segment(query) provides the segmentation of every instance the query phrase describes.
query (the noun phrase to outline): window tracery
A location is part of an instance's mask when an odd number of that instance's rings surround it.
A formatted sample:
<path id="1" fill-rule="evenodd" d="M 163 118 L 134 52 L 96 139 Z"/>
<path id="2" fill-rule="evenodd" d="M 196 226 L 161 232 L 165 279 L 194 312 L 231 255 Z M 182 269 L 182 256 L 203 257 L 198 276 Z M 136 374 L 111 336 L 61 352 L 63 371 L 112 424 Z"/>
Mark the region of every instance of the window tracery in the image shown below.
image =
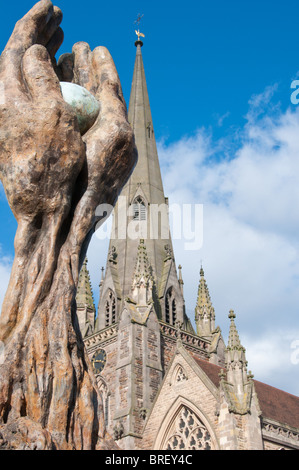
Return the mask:
<path id="1" fill-rule="evenodd" d="M 211 437 L 206 427 L 194 412 L 186 406 L 182 406 L 176 416 L 167 435 L 164 448 L 166 450 L 211 450 L 212 446 Z"/>
<path id="2" fill-rule="evenodd" d="M 182 382 L 188 379 L 187 378 L 187 377 L 182 367 L 180 366 L 177 371 L 176 376 L 176 382 Z"/>
<path id="3" fill-rule="evenodd" d="M 110 406 L 110 393 L 108 389 L 108 387 L 104 380 L 101 376 L 97 376 L 97 382 L 98 388 L 101 393 L 103 402 L 103 408 L 105 424 L 107 426 L 109 425 L 110 415 L 109 416 Z"/>

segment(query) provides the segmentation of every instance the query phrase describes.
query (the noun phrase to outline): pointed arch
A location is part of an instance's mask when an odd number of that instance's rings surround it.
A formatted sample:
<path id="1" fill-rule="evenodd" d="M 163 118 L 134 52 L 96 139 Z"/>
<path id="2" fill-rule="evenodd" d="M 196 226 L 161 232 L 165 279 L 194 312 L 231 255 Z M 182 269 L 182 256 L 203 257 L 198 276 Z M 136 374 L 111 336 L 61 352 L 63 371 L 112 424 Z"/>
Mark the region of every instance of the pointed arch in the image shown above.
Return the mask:
<path id="1" fill-rule="evenodd" d="M 218 450 L 219 447 L 215 433 L 210 423 L 205 415 L 193 403 L 181 396 L 179 396 L 168 411 L 161 425 L 155 442 L 154 449 L 161 450 Z"/>
<path id="2" fill-rule="evenodd" d="M 176 293 L 173 287 L 169 287 L 166 293 L 165 298 L 165 322 L 174 326 L 177 320 L 177 304 Z"/>
<path id="3" fill-rule="evenodd" d="M 143 198 L 139 195 L 134 199 L 133 204 L 133 220 L 136 221 L 145 221 L 147 218 L 147 213 L 146 204 Z"/>
<path id="4" fill-rule="evenodd" d="M 106 292 L 105 296 L 104 307 L 105 323 L 105 327 L 107 327 L 116 323 L 117 319 L 117 312 L 116 310 L 117 306 L 115 293 L 109 287 Z"/>
<path id="5" fill-rule="evenodd" d="M 104 418 L 106 427 L 108 427 L 110 423 L 110 397 L 111 393 L 107 384 L 107 383 L 101 375 L 97 375 L 96 377 L 97 385 L 102 397 L 103 405 Z"/>
<path id="6" fill-rule="evenodd" d="M 180 384 L 188 380 L 188 376 L 186 371 L 184 367 L 180 364 L 182 363 L 178 363 L 173 370 L 170 382 L 171 385 Z"/>

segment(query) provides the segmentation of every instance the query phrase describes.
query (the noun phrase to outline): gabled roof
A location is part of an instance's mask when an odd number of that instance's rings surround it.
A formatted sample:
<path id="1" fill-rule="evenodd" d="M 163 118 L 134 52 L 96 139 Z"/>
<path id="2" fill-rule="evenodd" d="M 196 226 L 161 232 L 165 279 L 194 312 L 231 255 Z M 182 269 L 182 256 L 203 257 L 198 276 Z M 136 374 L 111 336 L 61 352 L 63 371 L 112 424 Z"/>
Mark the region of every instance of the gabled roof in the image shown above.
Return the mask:
<path id="1" fill-rule="evenodd" d="M 273 420 L 291 427 L 299 429 L 299 397 L 258 381 L 254 380 L 255 389 L 257 394 L 260 407 L 263 417 Z M 194 355 L 191 356 L 194 360 L 217 388 L 219 387 L 220 381 L 219 374 L 222 368 L 203 359 L 198 358 Z"/>
<path id="2" fill-rule="evenodd" d="M 275 420 L 282 424 L 286 424 L 294 428 L 299 428 L 299 397 L 293 395 L 258 381 L 254 380 L 254 383 L 263 417 Z"/>
<path id="3" fill-rule="evenodd" d="M 219 374 L 222 368 L 221 367 L 208 362 L 208 361 L 199 358 L 194 355 L 192 355 L 192 357 L 195 361 L 201 368 L 215 386 L 218 388 L 220 383 L 220 379 Z"/>

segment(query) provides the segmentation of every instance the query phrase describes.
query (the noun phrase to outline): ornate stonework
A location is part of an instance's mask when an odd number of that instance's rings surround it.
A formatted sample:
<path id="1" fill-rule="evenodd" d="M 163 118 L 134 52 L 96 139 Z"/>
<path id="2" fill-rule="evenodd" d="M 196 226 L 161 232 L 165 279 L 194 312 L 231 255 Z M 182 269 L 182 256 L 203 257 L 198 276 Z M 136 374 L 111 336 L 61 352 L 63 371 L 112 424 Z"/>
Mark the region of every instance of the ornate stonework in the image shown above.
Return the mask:
<path id="1" fill-rule="evenodd" d="M 196 415 L 196 414 L 186 407 L 182 406 L 175 417 L 165 440 L 164 449 L 167 450 L 211 450 L 211 437 L 207 429 Z"/>
<path id="2" fill-rule="evenodd" d="M 215 327 L 215 313 L 204 272 L 201 266 L 195 317 L 195 330 L 185 311 L 184 293 L 181 264 L 176 271 L 175 258 L 171 239 L 152 239 L 146 236 L 145 226 L 151 223 L 151 204 L 168 204 L 164 195 L 151 117 L 141 53 L 141 44 L 137 42 L 137 51 L 129 110 L 129 119 L 134 130 L 139 151 L 139 161 L 123 193 L 129 206 L 116 206 L 113 234 L 117 232 L 119 213 L 128 209 L 135 229 L 142 223 L 142 233 L 134 239 L 111 239 L 105 275 L 101 279 L 98 315 L 94 333 L 84 340 L 90 357 L 102 348 L 107 352 L 107 362 L 101 373 L 99 385 L 106 400 L 108 429 L 122 449 L 195 450 L 235 450 L 277 448 L 299 448 L 298 441 L 299 426 L 283 424 L 284 416 L 279 416 L 280 422 L 264 420 L 265 416 L 275 416 L 275 407 L 267 403 L 277 393 L 255 382 L 251 373 L 247 371 L 246 353 L 238 335 L 234 311 L 229 311 L 230 325 L 228 342 L 226 346 L 219 326 Z M 112 291 L 115 302 L 115 324 L 106 325 L 107 297 Z M 294 400 L 290 403 L 288 395 L 281 392 L 278 399 L 283 403 L 282 409 L 290 407 L 298 412 L 298 401 Z M 161 226 L 168 227 L 168 214 L 161 213 Z M 148 125 L 151 121 L 151 133 Z M 107 393 L 104 382 L 109 389 Z M 285 419 L 290 421 L 290 415 Z"/>

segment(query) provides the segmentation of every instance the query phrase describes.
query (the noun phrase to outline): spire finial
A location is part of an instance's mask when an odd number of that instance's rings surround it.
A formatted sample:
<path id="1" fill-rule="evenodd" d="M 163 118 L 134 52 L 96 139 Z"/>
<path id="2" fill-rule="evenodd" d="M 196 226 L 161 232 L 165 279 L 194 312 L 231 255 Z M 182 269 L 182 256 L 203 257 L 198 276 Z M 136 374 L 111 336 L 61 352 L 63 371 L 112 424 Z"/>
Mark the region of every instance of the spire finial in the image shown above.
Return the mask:
<path id="1" fill-rule="evenodd" d="M 179 274 L 179 282 L 183 282 L 182 275 L 182 266 L 180 265 L 178 266 Z"/>
<path id="2" fill-rule="evenodd" d="M 139 44 L 142 48 L 143 45 L 143 43 L 140 39 L 140 37 L 143 37 L 144 39 L 145 35 L 139 31 L 141 30 L 139 29 L 141 20 L 144 15 L 139 13 L 137 17 L 137 20 L 133 23 L 138 25 L 138 30 L 135 30 L 136 35 L 138 36 L 138 40 L 135 43 L 136 48 Z"/>
<path id="3" fill-rule="evenodd" d="M 229 312 L 228 318 L 229 317 L 231 321 L 235 318 L 236 318 L 236 316 L 233 309 L 232 308 Z"/>
<path id="4" fill-rule="evenodd" d="M 206 336 L 210 335 L 215 328 L 215 312 L 211 300 L 208 287 L 206 281 L 204 277 L 204 270 L 201 264 L 200 273 L 200 279 L 199 283 L 198 292 L 197 302 L 195 310 L 195 319 L 197 326 L 197 334 L 200 336 Z"/>
<path id="5" fill-rule="evenodd" d="M 234 349 L 235 348 L 246 351 L 245 350 L 241 344 L 239 336 L 234 320 L 236 317 L 234 310 L 231 309 L 228 316 L 231 322 L 230 327 L 229 333 L 228 348 Z"/>

